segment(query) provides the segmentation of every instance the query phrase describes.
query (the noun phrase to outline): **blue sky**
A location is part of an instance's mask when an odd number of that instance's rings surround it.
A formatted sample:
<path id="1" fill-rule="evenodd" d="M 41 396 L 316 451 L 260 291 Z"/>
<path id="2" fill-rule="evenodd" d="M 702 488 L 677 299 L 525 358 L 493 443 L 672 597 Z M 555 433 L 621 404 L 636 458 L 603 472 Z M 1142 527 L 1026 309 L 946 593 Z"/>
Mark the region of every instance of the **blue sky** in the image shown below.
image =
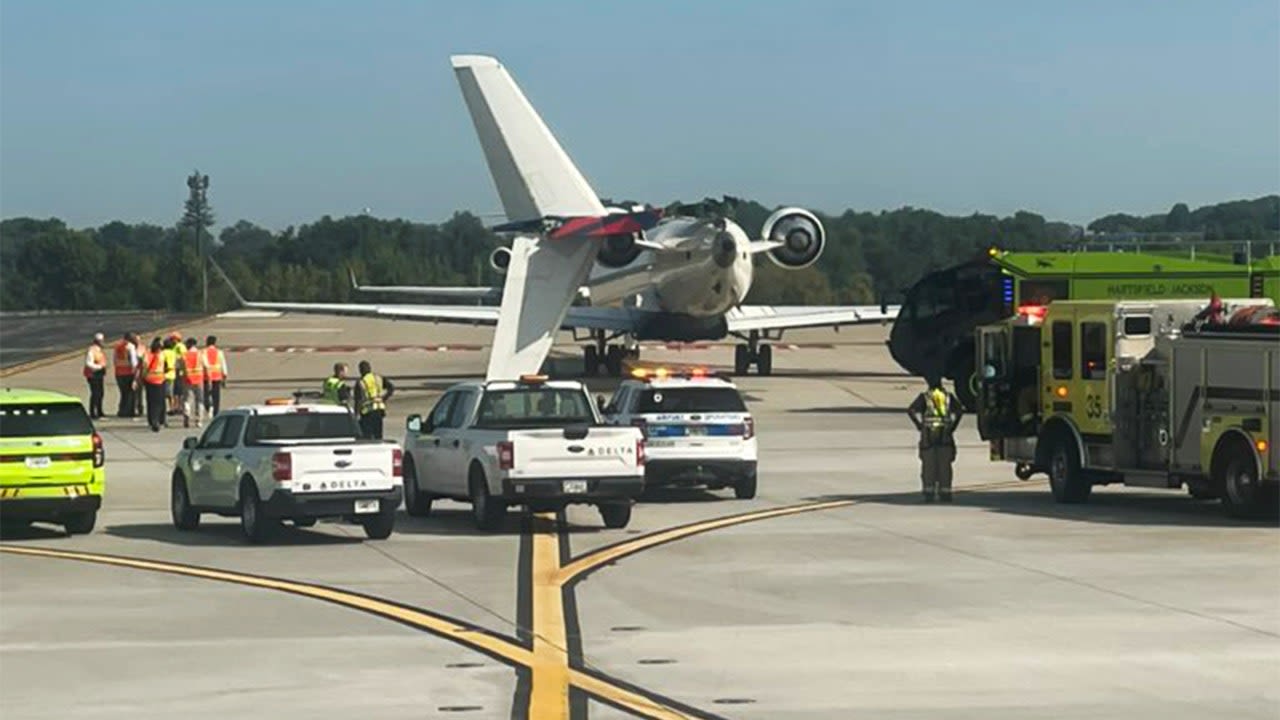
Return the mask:
<path id="1" fill-rule="evenodd" d="M 221 225 L 243 218 L 274 228 L 369 210 L 376 216 L 438 221 L 459 209 L 495 214 L 500 207 L 447 59 L 453 53 L 494 53 L 505 63 L 599 194 L 658 203 L 728 194 L 831 211 L 926 207 L 953 214 L 1034 210 L 1054 219 L 1084 222 L 1111 211 L 1164 212 L 1176 201 L 1196 205 L 1280 191 L 1280 2 L 1263 1 L 880 2 L 569 2 L 399 1 L 219 2 L 4 0 L 0 3 L 0 216 L 58 216 L 79 227 L 117 219 L 171 224 L 181 213 L 186 177 L 195 166 L 211 176 L 210 197 Z"/>

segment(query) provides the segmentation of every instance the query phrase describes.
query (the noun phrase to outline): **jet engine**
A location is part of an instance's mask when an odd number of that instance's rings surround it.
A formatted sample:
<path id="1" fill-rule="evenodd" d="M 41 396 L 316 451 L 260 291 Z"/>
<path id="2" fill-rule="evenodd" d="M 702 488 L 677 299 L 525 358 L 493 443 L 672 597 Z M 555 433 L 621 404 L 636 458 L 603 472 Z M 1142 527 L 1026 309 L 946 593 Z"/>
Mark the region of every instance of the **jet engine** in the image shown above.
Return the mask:
<path id="1" fill-rule="evenodd" d="M 769 256 L 777 265 L 789 269 L 801 269 L 812 265 L 822 253 L 825 243 L 825 233 L 822 225 L 816 216 L 810 212 L 801 208 L 789 207 L 777 210 L 765 221 L 762 231 L 763 239 L 783 243 L 782 246 L 769 251 Z"/>
<path id="2" fill-rule="evenodd" d="M 504 274 L 509 266 L 511 257 L 511 252 L 509 248 L 503 247 L 498 247 L 491 254 L 489 260 L 491 267 L 500 274 Z"/>
<path id="3" fill-rule="evenodd" d="M 625 267 L 636 260 L 643 250 L 637 243 L 635 234 L 628 233 L 607 236 L 602 239 L 601 246 L 597 255 L 597 262 L 602 266 L 613 269 Z"/>

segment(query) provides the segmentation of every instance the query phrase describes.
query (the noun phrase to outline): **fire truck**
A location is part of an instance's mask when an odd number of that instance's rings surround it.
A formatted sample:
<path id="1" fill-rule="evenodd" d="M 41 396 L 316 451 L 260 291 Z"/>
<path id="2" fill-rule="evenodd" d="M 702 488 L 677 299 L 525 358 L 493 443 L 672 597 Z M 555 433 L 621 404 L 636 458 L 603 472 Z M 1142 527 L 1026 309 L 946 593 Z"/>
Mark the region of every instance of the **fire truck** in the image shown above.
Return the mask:
<path id="1" fill-rule="evenodd" d="M 1150 488 L 1187 488 L 1196 499 L 1220 499 L 1228 513 L 1240 518 L 1275 514 L 1280 501 L 1280 316 L 1271 299 L 1224 300 L 1217 309 L 1200 300 L 1063 300 L 1019 307 L 1012 318 L 979 327 L 975 333 L 976 366 L 979 370 L 978 424 L 981 437 L 990 443 L 991 459 L 1016 463 L 1015 474 L 1025 480 L 1038 471 L 1048 474 L 1053 497 L 1060 503 L 1086 503 L 1094 486 L 1113 483 Z"/>

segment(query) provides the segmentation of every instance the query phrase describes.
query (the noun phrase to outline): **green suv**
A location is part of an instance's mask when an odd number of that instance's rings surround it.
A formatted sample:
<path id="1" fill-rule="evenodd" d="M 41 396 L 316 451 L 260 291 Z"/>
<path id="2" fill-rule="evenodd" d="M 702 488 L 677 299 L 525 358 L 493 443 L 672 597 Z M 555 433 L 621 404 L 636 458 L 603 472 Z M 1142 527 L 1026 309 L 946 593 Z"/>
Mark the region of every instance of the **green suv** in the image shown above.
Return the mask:
<path id="1" fill-rule="evenodd" d="M 0 392 L 0 524 L 10 527 L 40 521 L 62 524 L 69 535 L 92 532 L 101 503 L 105 480 L 103 443 L 79 399 L 73 396 L 45 390 L 2 388 Z"/>

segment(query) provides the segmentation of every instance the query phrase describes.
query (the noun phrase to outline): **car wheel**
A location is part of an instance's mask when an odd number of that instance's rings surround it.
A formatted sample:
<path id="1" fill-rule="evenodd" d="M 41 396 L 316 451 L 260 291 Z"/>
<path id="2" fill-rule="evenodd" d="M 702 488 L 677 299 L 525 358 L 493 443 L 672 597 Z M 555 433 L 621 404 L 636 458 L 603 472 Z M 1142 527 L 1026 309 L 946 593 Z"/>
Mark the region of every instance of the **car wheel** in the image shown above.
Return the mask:
<path id="1" fill-rule="evenodd" d="M 412 517 L 425 517 L 429 515 L 432 507 L 433 497 L 419 490 L 416 468 L 411 456 L 406 453 L 403 466 L 403 480 L 406 512 Z"/>
<path id="2" fill-rule="evenodd" d="M 628 524 L 630 520 L 632 512 L 632 504 L 628 501 L 603 504 L 597 506 L 603 521 L 605 527 L 613 529 L 625 528 Z"/>
<path id="3" fill-rule="evenodd" d="M 734 493 L 736 498 L 745 500 L 755 498 L 757 490 L 757 477 L 754 472 L 748 476 L 739 479 L 734 486 Z"/>
<path id="4" fill-rule="evenodd" d="M 388 538 L 393 532 L 395 520 L 395 513 L 393 508 L 390 512 L 382 511 L 371 517 L 365 518 L 361 522 L 367 537 L 374 540 L 382 540 Z"/>
<path id="5" fill-rule="evenodd" d="M 240 496 L 240 516 L 242 533 L 247 541 L 254 544 L 260 543 L 268 539 L 275 528 L 276 523 L 269 518 L 264 516 L 262 505 L 255 483 L 247 478 L 242 481 Z"/>
<path id="6" fill-rule="evenodd" d="M 488 490 L 487 483 L 482 471 L 473 471 L 469 484 L 469 492 L 473 516 L 477 528 L 483 531 L 494 531 L 501 528 L 506 512 L 505 505 L 491 496 Z"/>
<path id="7" fill-rule="evenodd" d="M 72 514 L 67 516 L 63 523 L 64 528 L 68 535 L 86 534 L 91 533 L 96 523 L 97 510 L 92 510 Z"/>
<path id="8" fill-rule="evenodd" d="M 761 344 L 759 348 L 757 360 L 756 360 L 758 375 L 763 376 L 770 376 L 772 373 L 772 346 L 769 344 Z"/>
<path id="9" fill-rule="evenodd" d="M 181 473 L 175 472 L 171 484 L 171 516 L 175 528 L 181 531 L 195 530 L 199 527 L 201 518 L 200 513 L 194 510 L 191 505 L 188 491 L 185 480 Z"/>
<path id="10" fill-rule="evenodd" d="M 1066 437 L 1060 437 L 1054 442 L 1050 451 L 1049 470 L 1050 487 L 1055 500 L 1060 503 L 1073 504 L 1086 502 L 1091 492 L 1092 485 L 1081 469 L 1078 455 L 1074 441 Z"/>

